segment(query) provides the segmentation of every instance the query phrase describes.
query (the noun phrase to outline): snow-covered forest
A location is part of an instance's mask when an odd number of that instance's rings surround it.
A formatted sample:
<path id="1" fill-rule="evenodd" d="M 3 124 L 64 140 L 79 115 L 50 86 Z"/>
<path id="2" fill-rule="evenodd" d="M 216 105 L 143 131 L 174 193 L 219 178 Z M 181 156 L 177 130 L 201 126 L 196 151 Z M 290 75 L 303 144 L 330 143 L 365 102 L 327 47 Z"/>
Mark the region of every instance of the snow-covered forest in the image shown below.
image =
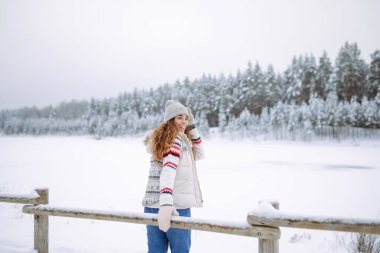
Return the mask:
<path id="1" fill-rule="evenodd" d="M 317 60 L 312 54 L 295 57 L 283 73 L 276 72 L 271 64 L 265 70 L 257 63 L 253 65 L 249 62 L 245 70 L 226 76 L 222 73 L 217 76 L 208 74 L 193 80 L 186 78 L 171 84 L 166 83 L 154 89 L 146 90 L 136 89 L 132 92 L 125 92 L 114 98 L 98 99 L 93 98 L 89 101 L 79 101 L 64 102 L 56 106 L 49 106 L 39 109 L 35 107 L 2 110 L 0 114 L 0 130 L 2 134 L 9 135 L 27 134 L 36 135 L 93 135 L 97 137 L 110 136 L 139 135 L 151 129 L 162 121 L 164 105 L 167 99 L 177 99 L 191 108 L 204 135 L 208 135 L 210 127 L 218 127 L 223 135 L 235 137 L 258 137 L 266 139 L 296 139 L 309 140 L 315 138 L 380 138 L 380 50 L 371 53 L 371 61 L 367 64 L 362 58 L 357 44 L 346 42 L 341 48 L 333 64 L 325 51 Z"/>

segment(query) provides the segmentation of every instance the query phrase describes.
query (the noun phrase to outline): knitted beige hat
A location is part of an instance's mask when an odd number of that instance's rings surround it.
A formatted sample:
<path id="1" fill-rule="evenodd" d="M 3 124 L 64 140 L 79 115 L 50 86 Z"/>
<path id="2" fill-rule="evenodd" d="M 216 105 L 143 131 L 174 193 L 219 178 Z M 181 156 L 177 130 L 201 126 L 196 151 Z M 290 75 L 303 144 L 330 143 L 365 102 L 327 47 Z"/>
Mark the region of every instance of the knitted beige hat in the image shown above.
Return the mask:
<path id="1" fill-rule="evenodd" d="M 175 117 L 178 115 L 183 114 L 189 115 L 189 113 L 187 107 L 186 107 L 178 101 L 176 100 L 169 100 L 166 102 L 165 109 L 164 118 L 164 122 L 166 122 Z"/>

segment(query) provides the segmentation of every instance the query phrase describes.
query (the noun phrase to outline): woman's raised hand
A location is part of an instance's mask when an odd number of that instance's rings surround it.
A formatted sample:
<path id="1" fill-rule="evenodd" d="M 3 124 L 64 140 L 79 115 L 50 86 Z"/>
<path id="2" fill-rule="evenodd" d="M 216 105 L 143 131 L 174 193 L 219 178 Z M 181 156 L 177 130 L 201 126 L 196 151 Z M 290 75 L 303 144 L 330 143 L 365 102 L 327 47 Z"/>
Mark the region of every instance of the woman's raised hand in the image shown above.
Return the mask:
<path id="1" fill-rule="evenodd" d="M 189 125 L 194 125 L 196 123 L 194 117 L 190 108 L 188 106 L 187 108 L 189 116 Z"/>

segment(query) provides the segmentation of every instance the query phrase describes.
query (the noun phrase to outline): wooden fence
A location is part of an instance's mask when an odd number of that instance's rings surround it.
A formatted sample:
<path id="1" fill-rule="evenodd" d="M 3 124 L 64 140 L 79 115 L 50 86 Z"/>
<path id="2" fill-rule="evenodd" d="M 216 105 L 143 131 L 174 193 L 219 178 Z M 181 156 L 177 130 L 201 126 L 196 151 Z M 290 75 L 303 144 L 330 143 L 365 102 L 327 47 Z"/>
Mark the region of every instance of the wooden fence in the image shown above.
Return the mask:
<path id="1" fill-rule="evenodd" d="M 380 220 L 349 219 L 345 218 L 307 216 L 288 214 L 279 211 L 279 203 L 276 201 L 260 201 L 258 207 L 247 214 L 247 223 L 225 222 L 185 217 L 173 216 L 171 220 L 171 226 L 177 228 L 189 229 L 238 235 L 243 236 L 255 237 L 259 239 L 259 253 L 279 253 L 280 227 L 287 227 L 337 231 L 356 232 L 374 234 L 380 234 Z M 36 189 L 35 194 L 23 195 L 0 194 L 0 202 L 5 202 L 26 204 L 23 208 L 23 213 L 34 214 L 34 248 L 40 253 L 48 253 L 49 249 L 48 239 L 49 231 L 49 216 L 54 216 L 103 220 L 153 225 L 158 225 L 157 218 L 157 214 L 152 214 L 83 209 L 56 207 L 49 205 L 49 193 L 48 189 Z"/>

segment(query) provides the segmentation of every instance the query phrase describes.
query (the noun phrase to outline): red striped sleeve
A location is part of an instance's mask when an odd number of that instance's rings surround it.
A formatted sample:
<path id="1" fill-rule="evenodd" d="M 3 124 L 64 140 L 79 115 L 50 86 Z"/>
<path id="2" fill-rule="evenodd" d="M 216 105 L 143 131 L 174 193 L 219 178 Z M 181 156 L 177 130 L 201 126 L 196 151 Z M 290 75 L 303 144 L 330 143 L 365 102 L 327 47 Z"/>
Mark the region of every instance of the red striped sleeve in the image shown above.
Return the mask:
<path id="1" fill-rule="evenodd" d="M 180 139 L 174 139 L 169 149 L 164 153 L 163 158 L 163 165 L 162 170 L 160 176 L 160 205 L 173 205 L 173 199 L 172 195 L 174 184 L 176 173 L 181 155 L 182 154 L 181 141 Z"/>
<path id="2" fill-rule="evenodd" d="M 196 144 L 200 144 L 202 142 L 202 138 L 200 137 L 190 140 L 192 141 L 192 143 Z"/>
<path id="3" fill-rule="evenodd" d="M 178 165 L 176 163 L 169 161 L 170 162 L 165 162 L 167 163 L 163 164 L 163 168 L 164 167 L 168 165 L 171 165 L 176 168 L 177 168 Z"/>
<path id="4" fill-rule="evenodd" d="M 164 188 L 160 190 L 160 192 L 167 191 L 173 192 L 172 191 L 174 190 L 168 187 L 164 187 Z"/>

